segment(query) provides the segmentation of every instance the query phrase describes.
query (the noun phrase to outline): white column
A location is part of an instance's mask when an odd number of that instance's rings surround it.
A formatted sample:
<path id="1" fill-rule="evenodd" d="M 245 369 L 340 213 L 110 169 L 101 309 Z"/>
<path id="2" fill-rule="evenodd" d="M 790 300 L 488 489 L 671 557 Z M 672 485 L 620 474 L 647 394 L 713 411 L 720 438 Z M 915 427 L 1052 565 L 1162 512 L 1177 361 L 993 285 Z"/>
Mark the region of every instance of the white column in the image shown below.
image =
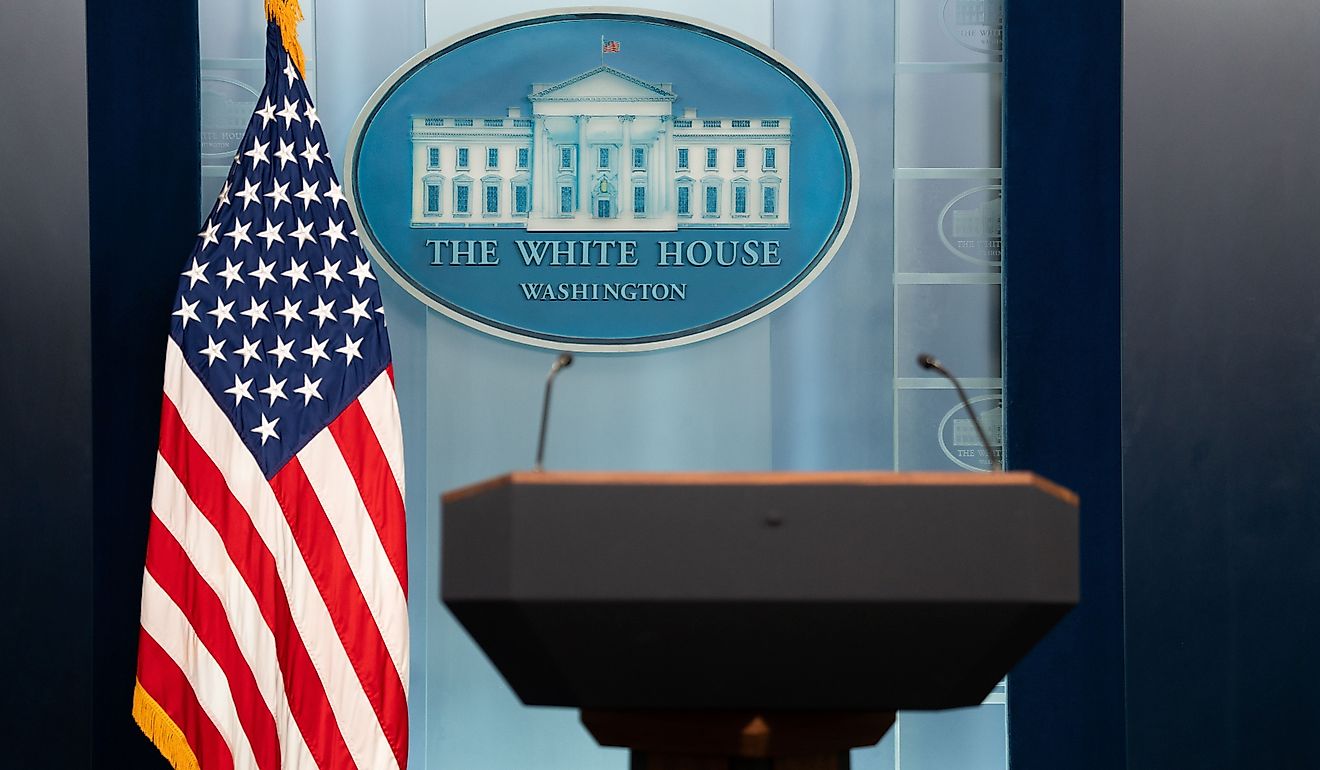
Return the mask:
<path id="1" fill-rule="evenodd" d="M 620 117 L 623 135 L 621 156 L 619 160 L 619 167 L 620 213 L 624 218 L 631 219 L 635 218 L 633 207 L 632 162 L 632 127 L 636 116 L 626 115 Z M 648 195 L 646 206 L 650 206 L 650 196 Z"/>
<path id="2" fill-rule="evenodd" d="M 659 157 L 654 164 L 655 186 L 657 190 L 657 204 L 661 210 L 668 210 L 671 205 L 669 198 L 674 185 L 673 173 L 670 171 L 673 151 L 671 127 L 672 123 L 669 116 L 662 116 L 659 130 L 656 153 Z"/>
<path id="3" fill-rule="evenodd" d="M 590 201 L 586 193 L 587 162 L 588 158 L 586 139 L 586 131 L 589 120 L 589 116 L 576 116 L 577 128 L 577 152 L 576 183 L 577 195 L 576 210 L 579 214 L 584 211 L 589 211 Z"/>
<path id="4" fill-rule="evenodd" d="M 546 195 L 546 182 L 544 174 L 540 173 L 539 169 L 544 167 L 544 159 L 547 153 L 547 144 L 545 140 L 543 126 L 543 118 L 536 116 L 533 123 L 532 134 L 531 162 L 529 164 L 529 172 L 532 176 L 532 183 L 530 187 L 532 217 L 537 218 L 548 216 L 549 212 Z"/>
<path id="5" fill-rule="evenodd" d="M 543 131 L 543 144 L 546 150 L 545 156 L 540 162 L 543 179 L 541 186 L 544 192 L 545 200 L 545 217 L 559 216 L 559 195 L 557 179 L 558 169 L 558 149 L 554 143 L 552 134 L 547 123 Z"/>

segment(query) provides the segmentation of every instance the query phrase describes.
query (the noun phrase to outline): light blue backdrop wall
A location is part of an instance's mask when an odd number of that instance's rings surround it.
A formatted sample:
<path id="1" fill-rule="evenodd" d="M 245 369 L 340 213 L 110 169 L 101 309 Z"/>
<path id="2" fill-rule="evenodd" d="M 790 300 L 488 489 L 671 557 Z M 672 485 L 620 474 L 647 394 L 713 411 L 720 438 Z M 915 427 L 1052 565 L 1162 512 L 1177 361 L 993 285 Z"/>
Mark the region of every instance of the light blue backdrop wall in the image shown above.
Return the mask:
<path id="1" fill-rule="evenodd" d="M 893 126 L 894 8 L 888 3 L 737 0 L 715 4 L 691 0 L 656 1 L 648 6 L 713 21 L 778 49 L 819 82 L 837 103 L 857 142 L 862 180 L 859 216 L 845 244 L 828 270 L 791 303 L 768 318 L 707 342 L 664 351 L 614 356 L 585 355 L 560 379 L 547 454 L 549 468 L 638 469 L 810 469 L 889 468 L 894 464 Z M 580 726 L 573 710 L 524 708 L 439 601 L 439 497 L 444 490 L 531 464 L 542 379 L 554 354 L 486 337 L 424 308 L 383 276 L 407 451 L 413 673 L 411 679 L 413 768 L 476 770 L 623 770 L 626 752 L 599 748 Z M 447 0 L 318 0 L 304 36 L 314 41 L 316 98 L 330 145 L 342 159 L 352 121 L 375 87 L 421 48 L 479 23 L 552 4 L 513 0 L 476 3 Z M 894 733 L 877 749 L 855 752 L 854 767 L 865 770 L 895 767 Z M 973 757 L 984 742 L 951 724 L 951 742 Z M 963 766 L 1004 767 L 1002 748 L 991 739 L 986 761 Z M 910 741 L 921 737 L 920 723 L 913 720 Z"/>

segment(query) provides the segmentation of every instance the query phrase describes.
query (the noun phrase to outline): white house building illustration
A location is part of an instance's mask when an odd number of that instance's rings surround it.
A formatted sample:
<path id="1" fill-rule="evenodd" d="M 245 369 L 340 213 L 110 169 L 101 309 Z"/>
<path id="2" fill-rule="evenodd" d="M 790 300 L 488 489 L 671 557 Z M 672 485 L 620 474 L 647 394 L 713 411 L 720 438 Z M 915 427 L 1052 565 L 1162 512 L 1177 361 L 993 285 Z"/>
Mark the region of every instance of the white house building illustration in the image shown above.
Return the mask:
<path id="1" fill-rule="evenodd" d="M 953 237 L 959 239 L 973 239 L 996 238 L 1001 237 L 1002 200 L 998 196 L 973 208 L 953 212 Z"/>
<path id="2" fill-rule="evenodd" d="M 979 415 L 987 435 L 988 440 L 992 447 L 1003 447 L 1003 412 L 1002 407 L 996 407 L 984 412 Z M 967 418 L 955 418 L 953 422 L 953 446 L 958 447 L 978 447 L 982 446 L 979 435 L 972 420 Z"/>
<path id="3" fill-rule="evenodd" d="M 412 227 L 522 227 L 534 231 L 670 231 L 685 227 L 785 227 L 789 226 L 791 121 L 784 117 L 699 117 L 694 107 L 674 116 L 675 91 L 670 83 L 650 83 L 605 65 L 557 83 L 534 83 L 530 90 L 531 116 L 515 106 L 499 117 L 412 116 L 411 121 L 413 184 L 411 223 Z"/>

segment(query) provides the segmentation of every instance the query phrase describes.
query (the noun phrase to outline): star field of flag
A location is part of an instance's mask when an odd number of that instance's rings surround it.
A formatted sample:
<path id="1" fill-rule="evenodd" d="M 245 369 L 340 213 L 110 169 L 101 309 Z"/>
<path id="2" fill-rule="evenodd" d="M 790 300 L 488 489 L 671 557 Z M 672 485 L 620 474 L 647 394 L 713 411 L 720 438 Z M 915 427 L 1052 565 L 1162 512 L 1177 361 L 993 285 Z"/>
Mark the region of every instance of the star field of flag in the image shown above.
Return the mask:
<path id="1" fill-rule="evenodd" d="M 314 435 L 325 427 L 388 366 L 390 356 L 379 289 L 369 261 L 360 244 L 342 189 L 329 163 L 324 133 L 303 81 L 275 35 L 267 59 L 284 67 L 277 77 L 269 76 L 221 193 L 205 224 L 181 277 L 170 333 L 183 351 L 188 364 L 219 403 L 269 479 Z"/>

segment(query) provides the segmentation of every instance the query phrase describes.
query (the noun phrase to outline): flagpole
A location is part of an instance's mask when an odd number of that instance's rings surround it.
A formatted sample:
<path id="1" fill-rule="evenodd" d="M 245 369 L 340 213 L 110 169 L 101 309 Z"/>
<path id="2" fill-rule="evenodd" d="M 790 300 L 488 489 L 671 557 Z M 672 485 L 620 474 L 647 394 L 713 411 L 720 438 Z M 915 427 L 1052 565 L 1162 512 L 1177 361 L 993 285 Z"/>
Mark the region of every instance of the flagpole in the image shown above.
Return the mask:
<path id="1" fill-rule="evenodd" d="M 604 45 L 605 41 L 603 33 L 600 38 L 600 56 L 601 66 L 604 67 Z"/>

